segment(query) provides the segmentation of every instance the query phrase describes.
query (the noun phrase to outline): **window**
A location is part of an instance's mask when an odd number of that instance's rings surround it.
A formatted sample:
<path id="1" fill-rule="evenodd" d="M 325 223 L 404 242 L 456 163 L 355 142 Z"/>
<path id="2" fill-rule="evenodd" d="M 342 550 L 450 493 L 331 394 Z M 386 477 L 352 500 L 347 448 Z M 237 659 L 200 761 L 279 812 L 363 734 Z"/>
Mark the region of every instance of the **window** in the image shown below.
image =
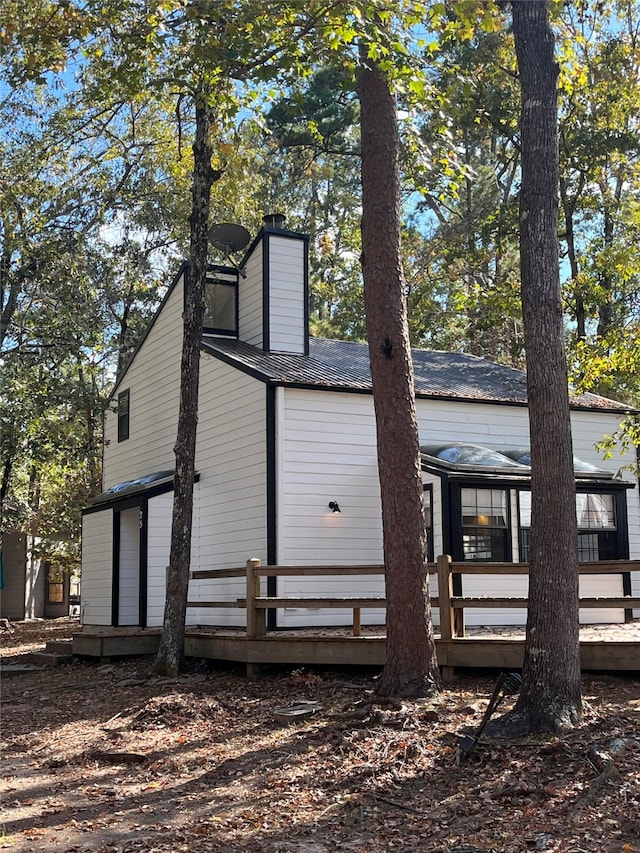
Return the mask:
<path id="1" fill-rule="evenodd" d="M 506 490 L 489 489 L 461 488 L 463 559 L 475 561 L 500 562 L 508 560 L 508 523 L 507 494 Z"/>
<path id="2" fill-rule="evenodd" d="M 57 566 L 53 566 L 47 562 L 47 603 L 51 604 L 64 603 L 64 577 L 62 569 Z"/>
<path id="3" fill-rule="evenodd" d="M 235 282 L 226 282 L 208 279 L 205 292 L 205 313 L 203 323 L 203 331 L 216 334 L 232 336 L 237 336 L 237 300 L 238 288 Z"/>
<path id="4" fill-rule="evenodd" d="M 617 536 L 614 499 L 612 494 L 577 493 L 576 498 L 578 533 L 578 559 L 582 562 L 617 559 Z"/>
<path id="5" fill-rule="evenodd" d="M 618 543 L 614 496 L 610 494 L 586 493 L 577 493 L 576 504 L 578 531 L 578 560 L 583 562 L 618 559 Z M 523 491 L 519 495 L 520 559 L 525 562 L 530 559 L 531 493 Z"/>
<path id="6" fill-rule="evenodd" d="M 119 393 L 118 398 L 117 412 L 118 420 L 118 443 L 129 438 L 130 416 L 130 392 L 128 388 L 126 391 Z"/>

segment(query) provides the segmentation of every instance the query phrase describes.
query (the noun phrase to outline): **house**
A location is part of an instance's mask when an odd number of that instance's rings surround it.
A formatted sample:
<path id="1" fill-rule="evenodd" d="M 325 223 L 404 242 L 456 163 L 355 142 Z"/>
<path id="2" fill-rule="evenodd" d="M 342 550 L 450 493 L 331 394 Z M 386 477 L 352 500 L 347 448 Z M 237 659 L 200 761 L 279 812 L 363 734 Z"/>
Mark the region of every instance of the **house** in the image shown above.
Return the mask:
<path id="1" fill-rule="evenodd" d="M 358 343 L 310 338 L 308 331 L 307 239 L 270 218 L 250 246 L 239 270 L 222 266 L 211 267 L 202 343 L 191 570 L 241 567 L 250 557 L 278 565 L 381 564 L 382 540 L 375 429 L 367 346 Z M 81 622 L 96 630 L 127 626 L 154 627 L 162 623 L 171 526 L 173 470 L 179 395 L 183 303 L 189 268 L 183 265 L 115 389 L 105 423 L 103 492 L 83 514 Z M 414 366 L 430 558 L 448 552 L 456 559 L 519 561 L 527 557 L 529 516 L 528 422 L 524 373 L 462 353 L 414 351 Z M 626 407 L 589 394 L 571 399 L 582 560 L 640 558 L 640 512 L 637 484 L 630 475 L 616 476 L 621 459 L 602 460 L 593 445 L 618 426 Z M 243 581 L 191 580 L 187 621 L 191 625 L 239 625 L 245 620 L 243 609 L 198 607 L 211 598 L 233 601 L 245 595 Z M 381 595 L 382 577 L 278 578 L 278 596 Z M 347 620 L 342 610 L 282 609 L 276 613 L 278 627 L 341 624 Z M 621 575 L 584 577 L 583 595 L 640 594 L 640 576 Z M 522 577 L 463 578 L 464 593 L 522 594 Z M 478 611 L 482 624 L 523 623 L 524 611 Z M 623 620 L 623 610 L 584 613 L 592 621 Z M 369 622 L 383 622 L 383 611 L 367 611 Z"/>
<path id="2" fill-rule="evenodd" d="M 18 531 L 4 532 L 0 540 L 0 617 L 15 621 L 40 618 L 56 618 L 68 616 L 78 609 L 78 589 L 77 566 L 75 574 L 62 566 L 49 551 L 49 557 L 41 556 L 41 539 Z"/>

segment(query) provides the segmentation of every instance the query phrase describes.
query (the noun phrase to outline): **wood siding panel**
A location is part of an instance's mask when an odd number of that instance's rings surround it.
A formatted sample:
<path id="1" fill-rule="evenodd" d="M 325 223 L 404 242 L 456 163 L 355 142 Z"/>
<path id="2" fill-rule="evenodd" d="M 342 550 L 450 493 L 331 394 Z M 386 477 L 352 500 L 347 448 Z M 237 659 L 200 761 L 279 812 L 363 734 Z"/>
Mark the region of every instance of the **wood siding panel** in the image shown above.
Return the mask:
<path id="1" fill-rule="evenodd" d="M 260 240 L 245 264 L 246 277 L 240 277 L 238 294 L 239 304 L 239 337 L 242 341 L 263 348 L 263 279 L 262 240 Z"/>
<path id="2" fill-rule="evenodd" d="M 158 627 L 162 625 L 164 614 L 166 583 L 166 570 L 169 563 L 173 501 L 173 491 L 152 498 L 148 502 L 147 592 L 147 627 Z"/>
<path id="3" fill-rule="evenodd" d="M 192 553 L 192 570 L 243 567 L 248 558 L 257 557 L 266 562 L 267 536 L 267 501 L 266 390 L 264 385 L 205 354 L 201 364 L 201 400 L 199 416 L 196 467 L 200 474 L 198 486 L 198 514 L 199 534 Z M 233 600 L 246 596 L 246 588 L 243 580 L 228 579 L 219 582 L 208 580 L 190 581 L 189 600 L 194 602 L 212 599 Z M 200 608 L 189 608 L 187 617 L 189 625 L 245 625 L 245 611 L 241 609 Z"/>
<path id="4" fill-rule="evenodd" d="M 529 446 L 529 431 L 527 410 L 523 407 L 446 401 L 418 399 L 416 403 L 420 440 L 420 444 L 430 444 L 449 441 L 465 441 L 484 445 L 490 447 Z"/>
<path id="5" fill-rule="evenodd" d="M 269 234 L 269 304 L 270 350 L 275 351 L 295 353 L 303 353 L 306 344 L 304 261 L 305 244 L 302 240 Z"/>
<path id="6" fill-rule="evenodd" d="M 94 625 L 103 626 L 111 625 L 111 620 L 113 515 L 112 509 L 84 515 L 82 521 L 82 565 L 81 588 L 81 624 L 88 626 Z"/>
<path id="7" fill-rule="evenodd" d="M 111 409 L 107 411 L 105 422 L 105 440 L 103 478 L 103 488 L 163 470 L 173 469 L 175 464 L 173 450 L 176 436 L 179 396 L 182 337 L 183 284 L 182 278 L 175 287 L 121 381 L 120 390 L 130 389 L 130 437 L 120 443 L 117 439 L 117 413 Z"/>
<path id="8" fill-rule="evenodd" d="M 281 521 L 278 539 L 278 563 L 284 565 L 361 564 L 382 562 L 381 514 L 372 400 L 369 396 L 284 389 L 280 389 L 282 426 L 278 440 L 279 514 Z M 278 578 L 278 594 L 299 597 L 357 595 L 384 595 L 384 579 L 379 576 L 366 577 L 322 578 Z M 278 623 L 284 627 L 313 624 L 337 625 L 350 623 L 351 610 L 315 610 L 287 608 L 279 612 Z M 384 611 L 362 610 L 363 624 L 378 624 L 384 621 Z M 334 500 L 340 504 L 341 513 L 333 513 L 327 505 Z"/>

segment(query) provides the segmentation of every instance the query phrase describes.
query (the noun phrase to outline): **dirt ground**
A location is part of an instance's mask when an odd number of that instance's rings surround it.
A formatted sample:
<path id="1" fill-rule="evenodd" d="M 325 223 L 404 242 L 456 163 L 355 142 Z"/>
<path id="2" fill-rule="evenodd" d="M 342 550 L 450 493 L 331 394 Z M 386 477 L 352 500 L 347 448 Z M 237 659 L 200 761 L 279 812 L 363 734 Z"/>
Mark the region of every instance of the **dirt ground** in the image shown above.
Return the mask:
<path id="1" fill-rule="evenodd" d="M 459 736 L 478 727 L 497 677 L 495 673 L 465 673 L 433 701 L 380 704 L 373 702 L 375 672 L 301 669 L 274 671 L 249 682 L 240 669 L 198 664 L 176 680 L 154 678 L 148 657 L 103 664 L 79 660 L 54 668 L 3 676 L 0 847 L 13 851 L 93 853 L 253 851 L 257 853 L 326 853 L 333 851 L 456 853 L 519 853 L 531 851 L 574 853 L 640 853 L 640 680 L 630 676 L 584 676 L 583 693 L 587 704 L 583 724 L 560 739 L 483 743 L 460 762 Z M 69 619 L 13 625 L 0 636 L 3 665 L 18 663 L 47 639 L 69 637 L 74 624 Z M 281 711 L 303 701 L 316 703 L 312 717 L 283 717 Z"/>

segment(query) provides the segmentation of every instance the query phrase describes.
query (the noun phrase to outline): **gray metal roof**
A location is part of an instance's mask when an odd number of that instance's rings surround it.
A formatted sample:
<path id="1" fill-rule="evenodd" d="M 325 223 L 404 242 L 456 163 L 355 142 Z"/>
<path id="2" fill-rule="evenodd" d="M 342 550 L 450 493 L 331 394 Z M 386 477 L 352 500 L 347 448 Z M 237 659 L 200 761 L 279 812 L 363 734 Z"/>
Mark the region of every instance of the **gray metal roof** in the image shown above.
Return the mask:
<path id="1" fill-rule="evenodd" d="M 203 350 L 268 383 L 363 392 L 371 391 L 368 345 L 350 341 L 310 338 L 309 356 L 274 352 L 265 352 L 259 348 L 237 340 L 203 335 Z M 522 371 L 467 354 L 427 350 L 412 350 L 416 396 L 467 400 L 526 403 L 526 374 Z M 590 394 L 571 397 L 573 407 L 624 410 L 628 408 L 605 398 Z"/>

